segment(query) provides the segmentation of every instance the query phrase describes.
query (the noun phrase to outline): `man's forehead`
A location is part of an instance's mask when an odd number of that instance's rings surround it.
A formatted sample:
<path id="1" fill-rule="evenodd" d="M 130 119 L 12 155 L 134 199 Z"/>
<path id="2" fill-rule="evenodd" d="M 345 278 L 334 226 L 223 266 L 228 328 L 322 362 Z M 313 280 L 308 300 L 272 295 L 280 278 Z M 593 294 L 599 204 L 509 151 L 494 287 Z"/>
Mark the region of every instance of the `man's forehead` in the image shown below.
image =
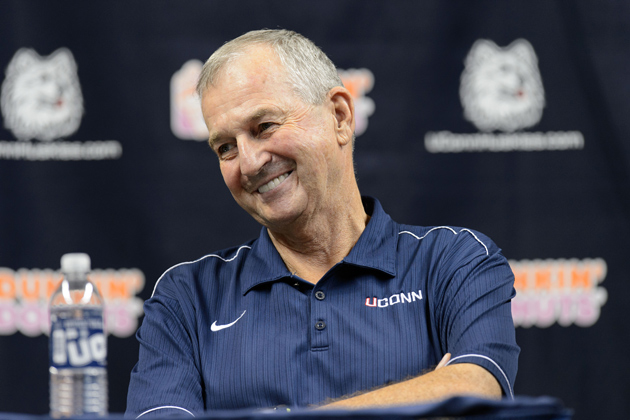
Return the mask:
<path id="1" fill-rule="evenodd" d="M 208 88 L 202 100 L 202 111 L 207 124 L 214 124 L 227 120 L 240 123 L 252 121 L 268 115 L 277 115 L 288 112 L 290 108 L 294 108 L 299 98 L 292 91 L 290 86 L 286 83 L 274 83 L 270 80 L 249 78 L 233 83 L 226 83 Z"/>
<path id="2" fill-rule="evenodd" d="M 240 122 L 246 122 L 260 118 L 266 115 L 273 115 L 288 112 L 290 108 L 294 108 L 301 99 L 281 70 L 274 66 L 257 66 L 250 62 L 231 66 L 210 86 L 205 91 L 202 97 L 202 110 L 207 124 L 213 124 L 223 117 L 237 118 Z"/>

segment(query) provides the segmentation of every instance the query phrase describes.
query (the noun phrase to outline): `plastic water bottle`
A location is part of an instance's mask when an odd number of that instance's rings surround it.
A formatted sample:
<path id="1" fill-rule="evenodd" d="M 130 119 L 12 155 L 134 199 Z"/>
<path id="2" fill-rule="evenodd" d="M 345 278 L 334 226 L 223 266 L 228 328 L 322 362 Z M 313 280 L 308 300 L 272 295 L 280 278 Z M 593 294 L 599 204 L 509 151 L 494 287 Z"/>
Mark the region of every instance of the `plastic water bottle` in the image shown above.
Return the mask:
<path id="1" fill-rule="evenodd" d="M 62 417 L 86 415 L 106 415 L 108 402 L 106 361 L 107 349 L 103 318 L 103 300 L 94 284 L 88 280 L 87 275 L 90 270 L 90 257 L 86 254 L 74 253 L 63 255 L 61 259 L 61 270 L 64 277 L 60 285 L 51 297 L 50 306 L 51 329 L 50 334 L 50 415 L 57 418 Z"/>

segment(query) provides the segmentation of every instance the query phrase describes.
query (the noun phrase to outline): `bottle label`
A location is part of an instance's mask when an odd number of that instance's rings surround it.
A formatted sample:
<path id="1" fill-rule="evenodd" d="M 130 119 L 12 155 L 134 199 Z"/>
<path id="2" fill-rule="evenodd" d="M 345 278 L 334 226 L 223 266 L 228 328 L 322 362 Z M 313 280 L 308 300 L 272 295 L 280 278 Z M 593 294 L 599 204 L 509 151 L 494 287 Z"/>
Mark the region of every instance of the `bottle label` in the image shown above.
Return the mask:
<path id="1" fill-rule="evenodd" d="M 60 369 L 69 368 L 100 367 L 105 367 L 107 354 L 106 337 L 104 333 L 102 310 L 97 308 L 69 308 L 58 309 L 51 313 L 50 354 L 50 366 Z"/>

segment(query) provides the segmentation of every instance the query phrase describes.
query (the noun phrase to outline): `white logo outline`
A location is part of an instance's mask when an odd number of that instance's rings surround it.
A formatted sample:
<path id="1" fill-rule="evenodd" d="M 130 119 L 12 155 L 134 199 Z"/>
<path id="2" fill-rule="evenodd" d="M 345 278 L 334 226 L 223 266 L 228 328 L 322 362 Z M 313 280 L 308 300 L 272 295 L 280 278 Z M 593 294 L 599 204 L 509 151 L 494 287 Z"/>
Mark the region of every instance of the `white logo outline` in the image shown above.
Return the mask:
<path id="1" fill-rule="evenodd" d="M 6 69 L 6 77 L 2 84 L 0 105 L 4 120 L 4 125 L 18 140 L 25 141 L 36 139 L 43 141 L 51 141 L 70 136 L 78 130 L 84 113 L 82 92 L 77 72 L 77 65 L 73 55 L 69 49 L 61 47 L 48 56 L 40 56 L 34 49 L 22 48 L 16 52 Z"/>
<path id="2" fill-rule="evenodd" d="M 217 325 L 217 321 L 214 321 L 212 325 L 211 326 L 211 330 L 214 332 L 219 331 L 223 329 L 228 328 L 232 326 L 242 318 L 246 312 L 246 310 L 244 310 L 242 314 L 234 321 L 228 324 L 221 325 Z"/>
<path id="3" fill-rule="evenodd" d="M 475 42 L 465 60 L 465 69 L 461 76 L 460 97 L 464 111 L 464 118 L 474 124 L 480 131 L 489 132 L 496 130 L 510 133 L 537 125 L 541 119 L 546 100 L 536 54 L 532 46 L 527 40 L 519 38 L 503 49 L 490 40 L 480 39 Z"/>

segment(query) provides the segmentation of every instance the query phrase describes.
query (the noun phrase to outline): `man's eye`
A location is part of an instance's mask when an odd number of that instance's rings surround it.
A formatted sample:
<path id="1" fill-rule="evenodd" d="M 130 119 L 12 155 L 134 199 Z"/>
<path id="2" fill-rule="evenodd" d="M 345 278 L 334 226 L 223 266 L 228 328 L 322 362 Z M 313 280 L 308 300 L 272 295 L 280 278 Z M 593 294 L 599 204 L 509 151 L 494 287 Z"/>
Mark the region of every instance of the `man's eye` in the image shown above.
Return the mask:
<path id="1" fill-rule="evenodd" d="M 275 124 L 271 122 L 266 122 L 264 123 L 259 124 L 259 132 L 263 132 L 270 128 Z"/>
<path id="2" fill-rule="evenodd" d="M 217 148 L 217 152 L 219 156 L 221 156 L 229 152 L 234 146 L 235 145 L 228 143 L 226 143 L 221 145 Z"/>

